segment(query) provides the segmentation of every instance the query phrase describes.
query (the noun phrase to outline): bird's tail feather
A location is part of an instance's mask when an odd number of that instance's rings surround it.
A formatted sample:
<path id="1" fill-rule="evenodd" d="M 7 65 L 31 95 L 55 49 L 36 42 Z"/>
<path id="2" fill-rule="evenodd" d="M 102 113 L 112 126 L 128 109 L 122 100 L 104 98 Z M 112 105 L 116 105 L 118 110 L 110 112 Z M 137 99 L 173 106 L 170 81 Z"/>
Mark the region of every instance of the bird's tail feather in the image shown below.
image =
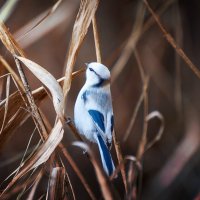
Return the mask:
<path id="1" fill-rule="evenodd" d="M 114 173 L 115 168 L 111 155 L 106 145 L 101 136 L 102 135 L 97 135 L 96 140 L 97 138 L 97 142 L 99 149 L 100 153 L 103 167 L 105 171 L 109 176 L 112 175 L 113 171 Z"/>

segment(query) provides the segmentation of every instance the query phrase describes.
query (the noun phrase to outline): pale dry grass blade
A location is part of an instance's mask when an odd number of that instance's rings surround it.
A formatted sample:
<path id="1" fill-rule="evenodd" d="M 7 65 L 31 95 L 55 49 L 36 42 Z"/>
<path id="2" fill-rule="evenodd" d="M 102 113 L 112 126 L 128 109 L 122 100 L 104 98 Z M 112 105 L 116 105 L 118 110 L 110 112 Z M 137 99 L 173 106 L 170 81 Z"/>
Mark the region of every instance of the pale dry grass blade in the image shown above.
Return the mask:
<path id="1" fill-rule="evenodd" d="M 160 120 L 161 124 L 158 132 L 152 141 L 150 141 L 146 144 L 145 151 L 145 152 L 150 148 L 158 141 L 160 140 L 164 131 L 165 123 L 165 121 L 163 115 L 158 111 L 154 111 L 152 112 L 146 116 L 146 121 L 148 122 L 153 119 L 156 118 L 158 118 Z"/>
<path id="2" fill-rule="evenodd" d="M 43 176 L 43 170 L 41 170 L 41 171 L 36 178 L 30 193 L 29 194 L 27 198 L 27 200 L 34 200 L 34 196 L 37 188 Z"/>
<path id="3" fill-rule="evenodd" d="M 144 99 L 144 114 L 143 127 L 143 131 L 140 143 L 138 148 L 137 155 L 137 159 L 139 160 L 141 159 L 143 154 L 145 150 L 145 148 L 147 141 L 148 124 L 148 120 L 147 122 L 146 118 L 148 114 L 148 106 L 149 108 L 148 101 L 148 90 L 149 82 L 149 78 L 147 75 L 143 83 Z"/>
<path id="4" fill-rule="evenodd" d="M 5 190 L 2 192 L 0 196 L 1 196 L 13 186 L 19 179 L 30 171 L 35 169 L 42 164 L 48 160 L 50 156 L 54 151 L 62 139 L 64 131 L 62 127 L 62 124 L 60 120 L 59 119 L 56 125 L 55 125 L 46 141 L 42 144 L 32 156 L 24 163 L 22 165 L 18 173 L 7 186 Z"/>
<path id="5" fill-rule="evenodd" d="M 29 185 L 34 182 L 35 178 L 36 180 L 38 175 L 39 174 L 34 175 L 28 179 L 26 179 L 24 183 L 20 184 L 17 185 L 10 190 L 9 193 L 5 193 L 1 198 L 1 199 L 5 199 L 6 200 L 11 198 L 11 196 L 12 196 L 19 192 L 25 188 L 28 186 L 26 185 Z"/>
<path id="6" fill-rule="evenodd" d="M 60 86 L 57 81 L 52 74 L 51 74 L 45 69 L 36 63 L 26 58 L 21 57 L 17 56 L 17 60 L 18 59 L 37 77 L 46 87 L 50 92 L 52 96 L 53 100 L 54 107 L 57 114 L 61 121 L 64 121 L 63 111 L 64 103 L 64 99 L 62 90 Z"/>
<path id="7" fill-rule="evenodd" d="M 19 0 L 7 0 L 4 4 L 0 10 L 0 20 L 5 22 L 11 15 L 17 4 Z"/>
<path id="8" fill-rule="evenodd" d="M 64 1 L 62 2 L 62 6 L 59 6 L 53 14 L 49 15 L 47 19 L 45 20 L 45 24 L 42 23 L 38 24 L 39 21 L 40 23 L 42 18 L 43 20 L 45 15 L 46 16 L 49 11 L 49 9 L 37 16 L 22 27 L 14 33 L 14 36 L 19 43 L 21 47 L 26 48 L 30 46 L 46 35 L 51 31 L 62 26 L 66 27 L 66 29 L 69 27 L 71 19 L 78 5 L 78 0 L 67 0 L 69 1 Z"/>
<path id="9" fill-rule="evenodd" d="M 70 199 L 72 198 L 67 198 L 66 195 L 70 191 L 66 191 L 65 188 L 65 181 L 66 177 L 65 174 L 65 169 L 62 167 L 56 167 L 52 169 L 50 176 L 48 192 L 48 198 L 46 199 L 50 200 L 63 199 L 63 200 Z"/>
<path id="10" fill-rule="evenodd" d="M 118 195 L 116 193 L 113 188 L 111 183 L 108 177 L 103 170 L 99 165 L 92 152 L 89 147 L 85 143 L 81 142 L 74 142 L 73 145 L 85 150 L 88 154 L 93 166 L 99 183 L 103 196 L 105 200 L 115 200 L 119 199 Z"/>
<path id="11" fill-rule="evenodd" d="M 141 93 L 136 105 L 133 113 L 131 117 L 131 119 L 127 129 L 123 138 L 123 142 L 125 142 L 128 138 L 131 133 L 133 127 L 135 123 L 136 118 L 139 111 L 139 109 L 142 104 L 144 97 L 144 91 L 143 89 L 142 93 Z"/>
<path id="12" fill-rule="evenodd" d="M 170 33 L 165 29 L 160 20 L 156 14 L 152 9 L 149 4 L 147 0 L 143 0 L 143 1 L 151 14 L 156 22 L 158 26 L 164 35 L 167 41 L 174 49 L 178 54 L 184 61 L 194 74 L 200 79 L 200 71 L 193 63 L 190 59 L 185 53 L 182 48 L 178 45 Z"/>
<path id="13" fill-rule="evenodd" d="M 4 68 L 2 63 L 0 61 L 0 102 L 1 102 L 4 92 L 4 86 L 5 82 L 4 75 L 6 72 L 6 70 Z"/>
<path id="14" fill-rule="evenodd" d="M 84 0 L 86 1 L 81 0 L 80 8 L 79 9 L 73 29 L 69 51 L 66 63 L 65 79 L 63 87 L 65 101 L 71 86 L 71 78 L 73 69 L 79 49 L 84 39 L 86 34 L 87 34 L 88 28 L 94 16 L 98 6 L 99 1 L 97 0 Z M 66 101 L 65 104 L 66 106 Z"/>
<path id="15" fill-rule="evenodd" d="M 16 130 L 18 128 L 23 124 L 24 124 L 27 119 L 31 116 L 31 110 L 27 109 L 25 104 L 19 92 L 15 92 L 9 96 L 9 104 L 7 116 L 6 125 L 3 130 L 1 135 L 0 136 L 0 152 L 4 145 L 13 134 Z M 37 105 L 41 103 L 47 96 L 47 94 L 44 87 L 40 87 L 32 92 L 35 102 Z M 0 124 L 2 124 L 2 120 L 4 115 L 5 110 L 5 106 L 6 100 L 3 100 L 0 104 Z M 72 130 L 76 137 L 80 140 L 82 140 L 74 127 L 72 123 L 67 123 Z M 84 71 L 86 69 L 82 69 L 72 74 L 72 77 L 76 76 Z M 60 83 L 64 81 L 65 77 L 63 77 L 58 80 L 59 84 Z"/>
<path id="16" fill-rule="evenodd" d="M 7 76 L 6 88 L 6 92 L 5 105 L 4 113 L 3 120 L 0 131 L 0 136 L 2 132 L 2 131 L 4 128 L 5 123 L 7 115 L 8 109 L 9 98 L 10 90 L 10 75 Z"/>

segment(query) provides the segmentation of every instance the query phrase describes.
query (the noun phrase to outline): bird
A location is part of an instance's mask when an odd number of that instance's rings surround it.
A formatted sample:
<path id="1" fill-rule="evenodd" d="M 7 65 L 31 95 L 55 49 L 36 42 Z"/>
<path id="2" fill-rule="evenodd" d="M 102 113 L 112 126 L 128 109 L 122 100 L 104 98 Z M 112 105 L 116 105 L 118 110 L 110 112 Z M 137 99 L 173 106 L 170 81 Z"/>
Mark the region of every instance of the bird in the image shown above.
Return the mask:
<path id="1" fill-rule="evenodd" d="M 108 176 L 112 175 L 115 169 L 115 167 L 110 151 L 112 143 L 112 136 L 114 124 L 113 110 L 110 86 L 110 81 L 111 75 L 109 69 L 104 65 L 100 63 L 96 62 L 92 62 L 88 64 L 86 62 L 86 80 L 77 97 L 74 108 L 74 118 L 75 126 L 81 135 L 84 135 L 85 138 L 91 142 L 97 143 L 104 171 L 105 171 Z"/>

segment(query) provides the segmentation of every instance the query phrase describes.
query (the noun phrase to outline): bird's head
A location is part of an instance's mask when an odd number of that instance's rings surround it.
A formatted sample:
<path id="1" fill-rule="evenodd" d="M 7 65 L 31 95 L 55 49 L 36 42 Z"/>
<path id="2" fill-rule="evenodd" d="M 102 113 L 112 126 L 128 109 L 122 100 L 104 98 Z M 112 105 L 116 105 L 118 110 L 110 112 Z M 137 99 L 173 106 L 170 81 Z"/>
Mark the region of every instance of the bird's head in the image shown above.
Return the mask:
<path id="1" fill-rule="evenodd" d="M 110 72 L 106 66 L 102 64 L 95 62 L 91 62 L 93 63 L 86 64 L 87 68 L 86 73 L 86 83 L 91 86 L 96 87 L 102 87 L 106 85 L 110 82 Z"/>

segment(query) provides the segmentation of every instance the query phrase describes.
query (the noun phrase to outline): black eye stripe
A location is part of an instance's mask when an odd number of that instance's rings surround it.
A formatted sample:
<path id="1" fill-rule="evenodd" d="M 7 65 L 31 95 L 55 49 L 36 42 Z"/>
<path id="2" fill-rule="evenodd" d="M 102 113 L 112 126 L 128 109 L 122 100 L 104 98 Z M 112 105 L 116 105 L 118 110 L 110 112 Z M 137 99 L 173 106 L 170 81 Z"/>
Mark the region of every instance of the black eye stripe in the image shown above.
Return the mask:
<path id="1" fill-rule="evenodd" d="M 89 70 L 94 72 L 95 71 L 91 68 L 89 68 Z"/>

